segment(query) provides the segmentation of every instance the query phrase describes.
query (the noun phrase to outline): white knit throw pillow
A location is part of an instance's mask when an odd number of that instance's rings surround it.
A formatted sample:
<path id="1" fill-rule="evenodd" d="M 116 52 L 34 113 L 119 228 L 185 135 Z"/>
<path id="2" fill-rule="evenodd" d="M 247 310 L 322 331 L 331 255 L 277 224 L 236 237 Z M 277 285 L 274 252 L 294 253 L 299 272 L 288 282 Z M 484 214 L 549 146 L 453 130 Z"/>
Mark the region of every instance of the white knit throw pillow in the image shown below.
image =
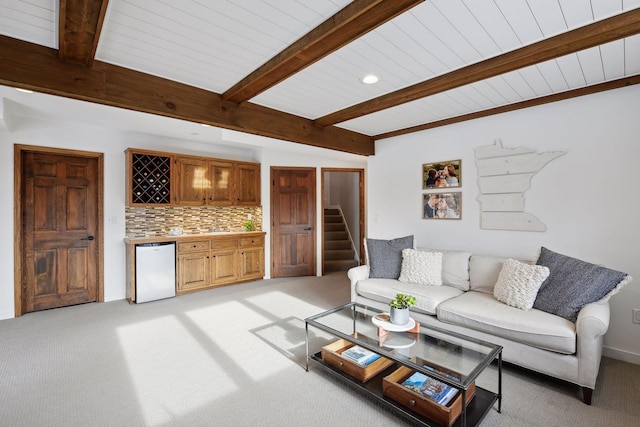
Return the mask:
<path id="1" fill-rule="evenodd" d="M 414 283 L 418 284 L 439 286 L 442 285 L 442 258 L 443 254 L 440 252 L 432 252 L 420 251 L 412 249 L 403 249 L 402 254 L 401 274 L 398 280 L 402 282 Z"/>
<path id="2" fill-rule="evenodd" d="M 498 300 L 510 306 L 525 310 L 529 310 L 533 307 L 539 288 L 549 275 L 549 269 L 544 266 L 527 264 L 513 259 L 507 259 L 504 263 L 494 288 L 494 297 Z"/>

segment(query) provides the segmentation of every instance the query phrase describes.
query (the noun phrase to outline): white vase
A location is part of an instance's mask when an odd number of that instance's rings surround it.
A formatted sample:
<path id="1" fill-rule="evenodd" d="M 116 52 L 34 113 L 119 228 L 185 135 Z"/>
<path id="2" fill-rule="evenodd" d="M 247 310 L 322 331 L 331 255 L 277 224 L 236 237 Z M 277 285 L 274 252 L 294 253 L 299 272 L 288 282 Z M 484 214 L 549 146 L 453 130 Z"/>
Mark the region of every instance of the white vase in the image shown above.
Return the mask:
<path id="1" fill-rule="evenodd" d="M 392 307 L 390 309 L 390 319 L 391 323 L 398 325 L 405 325 L 409 323 L 409 308 L 400 309 Z"/>

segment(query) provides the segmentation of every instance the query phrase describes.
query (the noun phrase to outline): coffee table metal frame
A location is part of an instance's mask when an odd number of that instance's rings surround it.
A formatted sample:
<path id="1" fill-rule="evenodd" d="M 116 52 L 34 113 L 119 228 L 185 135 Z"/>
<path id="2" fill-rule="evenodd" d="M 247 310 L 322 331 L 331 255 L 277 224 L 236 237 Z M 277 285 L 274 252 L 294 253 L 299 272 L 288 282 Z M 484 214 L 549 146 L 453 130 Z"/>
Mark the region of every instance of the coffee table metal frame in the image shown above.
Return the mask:
<path id="1" fill-rule="evenodd" d="M 502 346 L 431 326 L 422 327 L 418 335 L 422 335 L 432 340 L 446 341 L 451 340 L 454 345 L 465 347 L 465 351 L 469 351 L 483 358 L 474 361 L 473 369 L 459 380 L 438 373 L 414 362 L 393 348 L 387 348 L 377 342 L 379 338 L 372 335 L 370 329 L 365 336 L 362 330 L 358 330 L 358 322 L 371 322 L 371 318 L 383 311 L 357 303 L 350 303 L 323 312 L 305 319 L 306 357 L 306 371 L 309 371 L 309 362 L 311 361 L 335 374 L 366 395 L 373 398 L 380 404 L 406 419 L 417 424 L 429 426 L 435 425 L 424 417 L 383 395 L 381 390 L 382 378 L 403 365 L 437 379 L 460 390 L 462 395 L 462 411 L 459 418 L 454 425 L 466 427 L 469 416 L 473 415 L 471 421 L 474 425 L 480 422 L 497 401 L 497 411 L 501 413 L 502 387 Z M 330 334 L 366 348 L 396 362 L 367 383 L 361 383 L 323 361 L 320 352 L 309 354 L 309 329 L 310 325 Z M 498 391 L 495 393 L 476 386 L 476 395 L 468 405 L 466 401 L 467 390 L 485 368 L 492 363 L 497 358 L 498 376 Z M 351 313 L 352 321 L 350 331 L 337 329 L 322 322 L 322 319 L 328 319 L 332 315 L 346 314 L 348 309 Z M 411 338 L 417 334 L 408 332 L 390 332 L 398 337 Z M 486 351 L 480 352 L 466 349 L 465 344 L 471 347 L 481 347 Z"/>

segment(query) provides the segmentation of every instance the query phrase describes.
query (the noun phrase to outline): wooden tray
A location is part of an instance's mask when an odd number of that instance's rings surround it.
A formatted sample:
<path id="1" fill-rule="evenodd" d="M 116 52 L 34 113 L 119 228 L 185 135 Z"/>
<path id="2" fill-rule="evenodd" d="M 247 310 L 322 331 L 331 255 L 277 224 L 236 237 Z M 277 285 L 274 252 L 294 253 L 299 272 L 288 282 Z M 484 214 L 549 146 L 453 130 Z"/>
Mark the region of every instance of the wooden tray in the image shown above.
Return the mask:
<path id="1" fill-rule="evenodd" d="M 418 393 L 417 393 L 402 385 L 403 382 L 413 374 L 416 370 L 403 366 L 384 378 L 382 384 L 383 394 L 435 422 L 443 425 L 450 426 L 454 423 L 461 413 L 462 409 L 462 394 L 460 393 L 446 406 L 441 405 Z M 475 395 L 475 382 L 473 382 L 467 391 L 467 405 Z"/>
<path id="2" fill-rule="evenodd" d="M 394 363 L 392 360 L 381 357 L 368 365 L 363 367 L 352 361 L 341 354 L 349 348 L 353 347 L 355 344 L 343 339 L 340 339 L 326 346 L 322 347 L 321 352 L 322 359 L 327 363 L 356 379 L 362 382 L 367 381 Z"/>

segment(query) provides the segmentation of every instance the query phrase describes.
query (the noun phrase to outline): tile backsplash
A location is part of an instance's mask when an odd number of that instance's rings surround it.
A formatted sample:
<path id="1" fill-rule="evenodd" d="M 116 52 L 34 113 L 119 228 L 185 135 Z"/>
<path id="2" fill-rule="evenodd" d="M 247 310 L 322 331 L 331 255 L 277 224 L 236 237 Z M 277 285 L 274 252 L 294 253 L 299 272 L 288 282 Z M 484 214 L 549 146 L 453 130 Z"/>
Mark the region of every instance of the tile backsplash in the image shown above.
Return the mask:
<path id="1" fill-rule="evenodd" d="M 196 234 L 214 231 L 236 231 L 240 229 L 244 230 L 243 224 L 251 218 L 257 230 L 261 230 L 262 220 L 262 207 L 233 207 L 189 206 L 172 206 L 168 207 L 125 207 L 126 236 L 130 238 L 161 236 L 167 235 L 171 227 L 181 227 L 184 234 Z"/>

